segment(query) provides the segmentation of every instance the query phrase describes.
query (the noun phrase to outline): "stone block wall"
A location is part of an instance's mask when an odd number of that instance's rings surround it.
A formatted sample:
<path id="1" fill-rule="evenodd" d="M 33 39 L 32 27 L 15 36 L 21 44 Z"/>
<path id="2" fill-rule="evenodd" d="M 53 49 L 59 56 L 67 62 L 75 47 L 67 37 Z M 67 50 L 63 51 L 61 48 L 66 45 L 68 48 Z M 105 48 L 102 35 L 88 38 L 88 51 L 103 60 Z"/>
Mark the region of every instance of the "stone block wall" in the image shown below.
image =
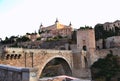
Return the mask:
<path id="1" fill-rule="evenodd" d="M 66 50 L 54 50 L 38 49 L 22 49 L 22 51 L 20 47 L 20 49 L 14 48 L 6 48 L 7 52 L 2 54 L 4 55 L 3 56 L 1 60 L 0 58 L 0 64 L 11 65 L 11 66 L 22 67 L 30 67 L 39 68 L 37 73 L 39 74 L 36 76 L 40 77 L 42 71 L 48 62 L 55 58 L 60 58 L 64 60 L 68 63 L 69 67 L 71 68 L 73 67 L 73 63 L 72 58 L 73 60 L 72 53 L 73 52 Z"/>
<path id="2" fill-rule="evenodd" d="M 20 68 L 6 65 L 1 65 L 0 63 L 0 81 L 38 81 L 36 72 L 37 70 L 38 69 L 30 68 L 22 68 L 18 67 Z"/>

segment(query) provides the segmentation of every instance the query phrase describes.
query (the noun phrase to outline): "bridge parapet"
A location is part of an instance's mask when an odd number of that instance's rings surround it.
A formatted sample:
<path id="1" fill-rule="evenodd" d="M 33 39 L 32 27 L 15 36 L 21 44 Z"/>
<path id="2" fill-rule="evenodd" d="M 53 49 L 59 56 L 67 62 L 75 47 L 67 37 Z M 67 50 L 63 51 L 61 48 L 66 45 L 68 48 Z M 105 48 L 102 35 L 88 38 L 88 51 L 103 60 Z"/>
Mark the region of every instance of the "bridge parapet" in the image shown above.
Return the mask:
<path id="1" fill-rule="evenodd" d="M 13 54 L 14 53 L 19 54 L 23 53 L 23 48 L 12 48 L 6 47 L 3 49 L 3 53 L 6 54 Z"/>
<path id="2" fill-rule="evenodd" d="M 73 51 L 64 50 L 60 50 L 46 49 L 30 49 L 16 48 L 10 48 L 6 47 L 3 51 L 4 51 L 4 54 L 18 54 L 31 53 L 31 52 L 35 54 L 41 54 L 45 53 L 58 54 L 71 54 L 72 52 Z"/>
<path id="3" fill-rule="evenodd" d="M 58 50 L 46 49 L 24 49 L 24 52 L 28 53 L 33 52 L 35 54 L 49 54 L 47 53 L 52 54 L 71 54 L 72 52 L 73 51 L 63 50 Z"/>
<path id="4" fill-rule="evenodd" d="M 37 78 L 37 69 L 35 68 L 29 68 L 17 67 L 5 65 L 0 64 L 0 81 L 38 81 Z"/>

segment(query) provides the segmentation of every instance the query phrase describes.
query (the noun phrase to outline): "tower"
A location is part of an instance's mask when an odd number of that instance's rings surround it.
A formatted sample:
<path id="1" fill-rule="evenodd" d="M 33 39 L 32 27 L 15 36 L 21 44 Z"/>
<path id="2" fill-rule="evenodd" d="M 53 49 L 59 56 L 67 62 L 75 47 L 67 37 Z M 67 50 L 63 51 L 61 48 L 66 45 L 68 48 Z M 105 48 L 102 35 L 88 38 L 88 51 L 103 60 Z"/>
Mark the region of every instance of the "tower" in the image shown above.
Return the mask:
<path id="1" fill-rule="evenodd" d="M 41 24 L 38 31 L 39 35 L 42 31 L 42 26 L 43 28 L 42 22 Z"/>
<path id="2" fill-rule="evenodd" d="M 95 46 L 95 36 L 94 29 L 89 29 L 89 28 L 87 29 L 78 29 L 77 32 L 77 50 L 74 54 L 73 52 L 73 66 L 74 64 L 73 76 L 77 77 L 86 78 L 91 78 L 91 76 L 90 67 L 93 61 L 94 56 L 96 47 Z"/>
<path id="3" fill-rule="evenodd" d="M 96 48 L 95 43 L 95 36 L 94 29 L 79 29 L 77 32 L 77 49 L 82 53 L 86 53 L 85 58 L 87 62 L 88 66 L 88 67 L 92 64 L 95 51 Z M 82 54 L 81 53 L 81 55 L 82 55 Z M 82 61 L 83 61 L 83 60 L 82 59 Z M 85 61 L 85 63 L 86 63 L 86 62 Z M 83 67 L 84 67 L 84 66 L 83 65 Z"/>
<path id="4" fill-rule="evenodd" d="M 59 22 L 57 17 L 55 23 L 56 24 Z"/>
<path id="5" fill-rule="evenodd" d="M 70 28 L 72 25 L 70 21 L 69 26 Z"/>

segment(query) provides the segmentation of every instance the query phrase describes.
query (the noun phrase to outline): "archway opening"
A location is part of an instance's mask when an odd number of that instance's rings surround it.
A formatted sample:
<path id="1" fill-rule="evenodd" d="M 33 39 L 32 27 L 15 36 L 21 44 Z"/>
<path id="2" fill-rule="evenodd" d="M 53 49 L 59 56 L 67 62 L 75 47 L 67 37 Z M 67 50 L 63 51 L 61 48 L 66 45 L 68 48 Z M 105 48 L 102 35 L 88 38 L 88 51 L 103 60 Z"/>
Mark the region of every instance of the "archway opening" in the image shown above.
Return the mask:
<path id="1" fill-rule="evenodd" d="M 85 51 L 87 51 L 87 48 L 84 44 L 83 49 Z"/>
<path id="2" fill-rule="evenodd" d="M 66 75 L 71 76 L 72 74 L 72 72 L 69 65 L 64 59 L 60 58 L 55 58 L 53 59 L 47 63 L 42 72 L 40 78 L 43 77 L 50 77 L 62 75 Z"/>

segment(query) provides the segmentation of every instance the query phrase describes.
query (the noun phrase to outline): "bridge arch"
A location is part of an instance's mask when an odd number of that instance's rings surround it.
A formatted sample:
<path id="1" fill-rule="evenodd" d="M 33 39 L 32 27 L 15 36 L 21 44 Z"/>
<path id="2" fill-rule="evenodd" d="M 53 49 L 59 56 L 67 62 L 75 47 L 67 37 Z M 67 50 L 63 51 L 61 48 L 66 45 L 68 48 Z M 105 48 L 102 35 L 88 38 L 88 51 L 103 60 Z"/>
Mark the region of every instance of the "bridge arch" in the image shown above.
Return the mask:
<path id="1" fill-rule="evenodd" d="M 59 59 L 60 61 L 62 61 L 63 64 L 67 65 L 65 67 L 67 66 L 67 68 L 64 68 L 65 70 L 68 70 L 66 72 L 70 73 L 68 75 L 72 75 L 72 66 L 71 63 L 69 62 L 69 60 L 62 56 L 59 56 L 59 55 L 53 56 L 49 58 L 47 60 L 46 59 L 44 63 L 38 67 L 39 70 L 38 70 L 38 78 L 40 78 L 44 69 L 44 70 L 48 63 L 51 62 L 52 60 L 54 60 L 54 59 Z M 39 68 L 41 68 L 40 70 Z M 68 71 L 69 71 L 69 72 Z"/>

